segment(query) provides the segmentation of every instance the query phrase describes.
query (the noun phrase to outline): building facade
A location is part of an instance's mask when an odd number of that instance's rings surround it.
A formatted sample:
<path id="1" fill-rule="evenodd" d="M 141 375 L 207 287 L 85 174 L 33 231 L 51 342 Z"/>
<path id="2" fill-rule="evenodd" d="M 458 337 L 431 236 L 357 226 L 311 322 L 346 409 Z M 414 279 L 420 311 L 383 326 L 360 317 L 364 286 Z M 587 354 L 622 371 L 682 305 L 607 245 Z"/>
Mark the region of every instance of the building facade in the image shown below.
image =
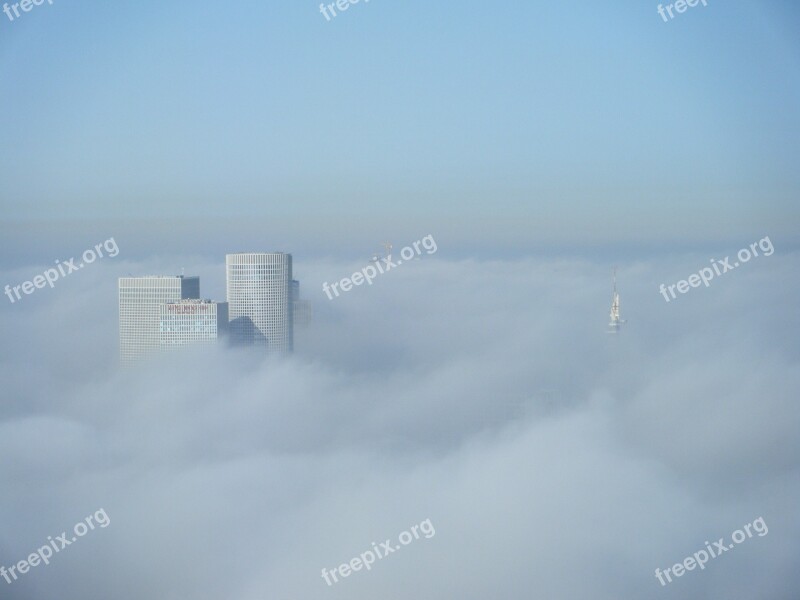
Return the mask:
<path id="1" fill-rule="evenodd" d="M 160 344 L 162 350 L 193 344 L 209 344 L 226 339 L 229 323 L 228 304 L 204 300 L 189 299 L 160 305 L 160 317 L 159 322 Z"/>
<path id="2" fill-rule="evenodd" d="M 293 326 L 295 331 L 308 327 L 313 319 L 313 310 L 310 302 L 301 298 L 300 293 L 300 282 L 297 280 L 292 280 L 292 298 Z"/>
<path id="3" fill-rule="evenodd" d="M 230 322 L 230 334 L 232 342 L 237 345 L 247 345 L 264 346 L 267 350 L 282 353 L 293 351 L 292 255 L 285 253 L 239 253 L 226 255 L 226 283 Z"/>
<path id="4" fill-rule="evenodd" d="M 174 276 L 121 277 L 118 282 L 119 298 L 119 318 L 120 358 L 123 363 L 132 362 L 160 348 L 160 306 L 185 299 L 199 299 L 199 277 Z"/>

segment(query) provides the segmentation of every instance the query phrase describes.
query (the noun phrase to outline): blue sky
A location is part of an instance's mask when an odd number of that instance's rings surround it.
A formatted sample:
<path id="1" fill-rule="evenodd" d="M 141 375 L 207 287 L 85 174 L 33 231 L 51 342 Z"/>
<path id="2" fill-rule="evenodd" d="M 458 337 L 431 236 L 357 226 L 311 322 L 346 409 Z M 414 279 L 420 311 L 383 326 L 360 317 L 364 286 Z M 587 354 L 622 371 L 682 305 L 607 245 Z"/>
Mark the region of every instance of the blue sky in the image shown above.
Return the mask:
<path id="1" fill-rule="evenodd" d="M 0 102 L 4 116 L 0 139 L 0 201 L 4 221 L 50 220 L 219 218 L 309 220 L 333 225 L 357 218 L 456 222 L 465 232 L 495 222 L 495 236 L 503 237 L 502 219 L 534 234 L 574 237 L 690 240 L 791 235 L 798 226 L 800 103 L 800 44 L 796 36 L 800 10 L 793 2 L 709 1 L 664 24 L 653 2 L 437 2 L 378 0 L 358 4 L 328 23 L 319 12 L 319 2 L 85 2 L 53 0 L 11 22 L 0 14 Z"/>

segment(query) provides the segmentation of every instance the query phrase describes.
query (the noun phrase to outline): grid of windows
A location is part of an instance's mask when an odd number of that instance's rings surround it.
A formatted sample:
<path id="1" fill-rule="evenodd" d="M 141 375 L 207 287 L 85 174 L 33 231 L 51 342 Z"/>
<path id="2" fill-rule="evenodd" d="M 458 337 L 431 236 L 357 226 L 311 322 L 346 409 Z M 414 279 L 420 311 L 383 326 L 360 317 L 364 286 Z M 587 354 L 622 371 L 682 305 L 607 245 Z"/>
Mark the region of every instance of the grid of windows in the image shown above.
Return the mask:
<path id="1" fill-rule="evenodd" d="M 286 253 L 241 253 L 226 255 L 226 276 L 231 338 L 237 344 L 265 346 L 269 350 L 281 352 L 291 352 L 293 348 L 292 295 L 292 256 Z"/>
<path id="2" fill-rule="evenodd" d="M 160 319 L 159 324 L 160 344 L 162 349 L 168 349 L 173 347 L 194 344 L 214 343 L 226 333 L 228 328 L 228 303 L 220 303 L 203 300 L 184 300 L 180 302 L 164 304 L 160 306 Z"/>
<path id="3" fill-rule="evenodd" d="M 313 321 L 313 307 L 309 301 L 301 299 L 300 294 L 300 282 L 294 279 L 291 283 L 291 290 L 293 321 L 293 326 L 296 330 L 305 328 Z"/>
<path id="4" fill-rule="evenodd" d="M 131 362 L 160 347 L 160 305 L 189 298 L 199 298 L 199 277 L 169 276 L 148 276 L 144 277 L 119 277 L 119 316 L 120 356 L 123 363 Z"/>

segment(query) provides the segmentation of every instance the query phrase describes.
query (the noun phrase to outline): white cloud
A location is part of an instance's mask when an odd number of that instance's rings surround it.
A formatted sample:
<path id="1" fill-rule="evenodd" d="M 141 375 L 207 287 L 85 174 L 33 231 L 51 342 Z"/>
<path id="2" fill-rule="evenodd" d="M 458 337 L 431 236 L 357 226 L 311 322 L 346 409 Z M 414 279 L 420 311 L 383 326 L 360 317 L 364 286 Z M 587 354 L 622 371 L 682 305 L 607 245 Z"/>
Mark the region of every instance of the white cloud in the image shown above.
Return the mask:
<path id="1" fill-rule="evenodd" d="M 331 301 L 322 292 L 321 283 L 346 276 L 362 265 L 323 262 L 294 264 L 304 295 L 315 303 L 316 322 L 298 335 L 298 351 L 290 361 L 267 361 L 234 351 L 186 352 L 127 373 L 116 368 L 116 276 L 130 272 L 163 272 L 164 265 L 105 261 L 51 290 L 42 290 L 0 313 L 4 334 L 2 373 L 6 409 L 0 422 L 0 512 L 6 526 L 0 547 L 0 564 L 11 565 L 83 517 L 103 506 L 112 523 L 83 540 L 3 590 L 10 600 L 51 597 L 254 600 L 258 598 L 518 598 L 533 594 L 546 598 L 784 597 L 797 588 L 798 425 L 796 277 L 798 257 L 777 252 L 666 304 L 656 286 L 705 265 L 706 257 L 690 256 L 622 265 L 620 284 L 627 323 L 619 337 L 604 333 L 610 296 L 607 266 L 579 260 L 453 261 L 438 254 L 404 266 Z M 662 589 L 653 574 L 762 515 L 771 530 Z M 429 517 L 437 536 L 418 542 L 329 588 L 319 575 Z M 222 290 L 220 264 L 183 265 L 200 276 L 204 290 Z"/>

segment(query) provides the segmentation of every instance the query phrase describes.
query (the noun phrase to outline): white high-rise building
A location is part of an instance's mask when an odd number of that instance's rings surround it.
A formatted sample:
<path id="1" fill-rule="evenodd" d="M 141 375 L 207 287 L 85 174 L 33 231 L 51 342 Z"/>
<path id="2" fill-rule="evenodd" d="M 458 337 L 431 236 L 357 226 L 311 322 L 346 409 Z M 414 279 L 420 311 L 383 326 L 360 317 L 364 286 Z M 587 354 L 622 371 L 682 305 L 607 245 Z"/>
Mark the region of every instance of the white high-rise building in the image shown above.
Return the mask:
<path id="1" fill-rule="evenodd" d="M 165 304 L 191 298 L 199 299 L 199 277 L 186 277 L 182 276 L 173 276 L 119 277 L 119 318 L 120 356 L 123 363 L 131 362 L 160 347 L 160 307 Z"/>
<path id="2" fill-rule="evenodd" d="M 272 253 L 239 253 L 226 255 L 226 276 L 230 323 L 230 335 L 235 344 L 265 346 L 268 350 L 285 353 L 293 351 L 292 268 L 292 254 L 276 252 Z"/>
<path id="3" fill-rule="evenodd" d="M 207 300 L 188 299 L 160 305 L 160 342 L 163 350 L 191 344 L 205 344 L 214 343 L 225 338 L 229 324 L 228 305 L 225 301 L 220 303 Z"/>

